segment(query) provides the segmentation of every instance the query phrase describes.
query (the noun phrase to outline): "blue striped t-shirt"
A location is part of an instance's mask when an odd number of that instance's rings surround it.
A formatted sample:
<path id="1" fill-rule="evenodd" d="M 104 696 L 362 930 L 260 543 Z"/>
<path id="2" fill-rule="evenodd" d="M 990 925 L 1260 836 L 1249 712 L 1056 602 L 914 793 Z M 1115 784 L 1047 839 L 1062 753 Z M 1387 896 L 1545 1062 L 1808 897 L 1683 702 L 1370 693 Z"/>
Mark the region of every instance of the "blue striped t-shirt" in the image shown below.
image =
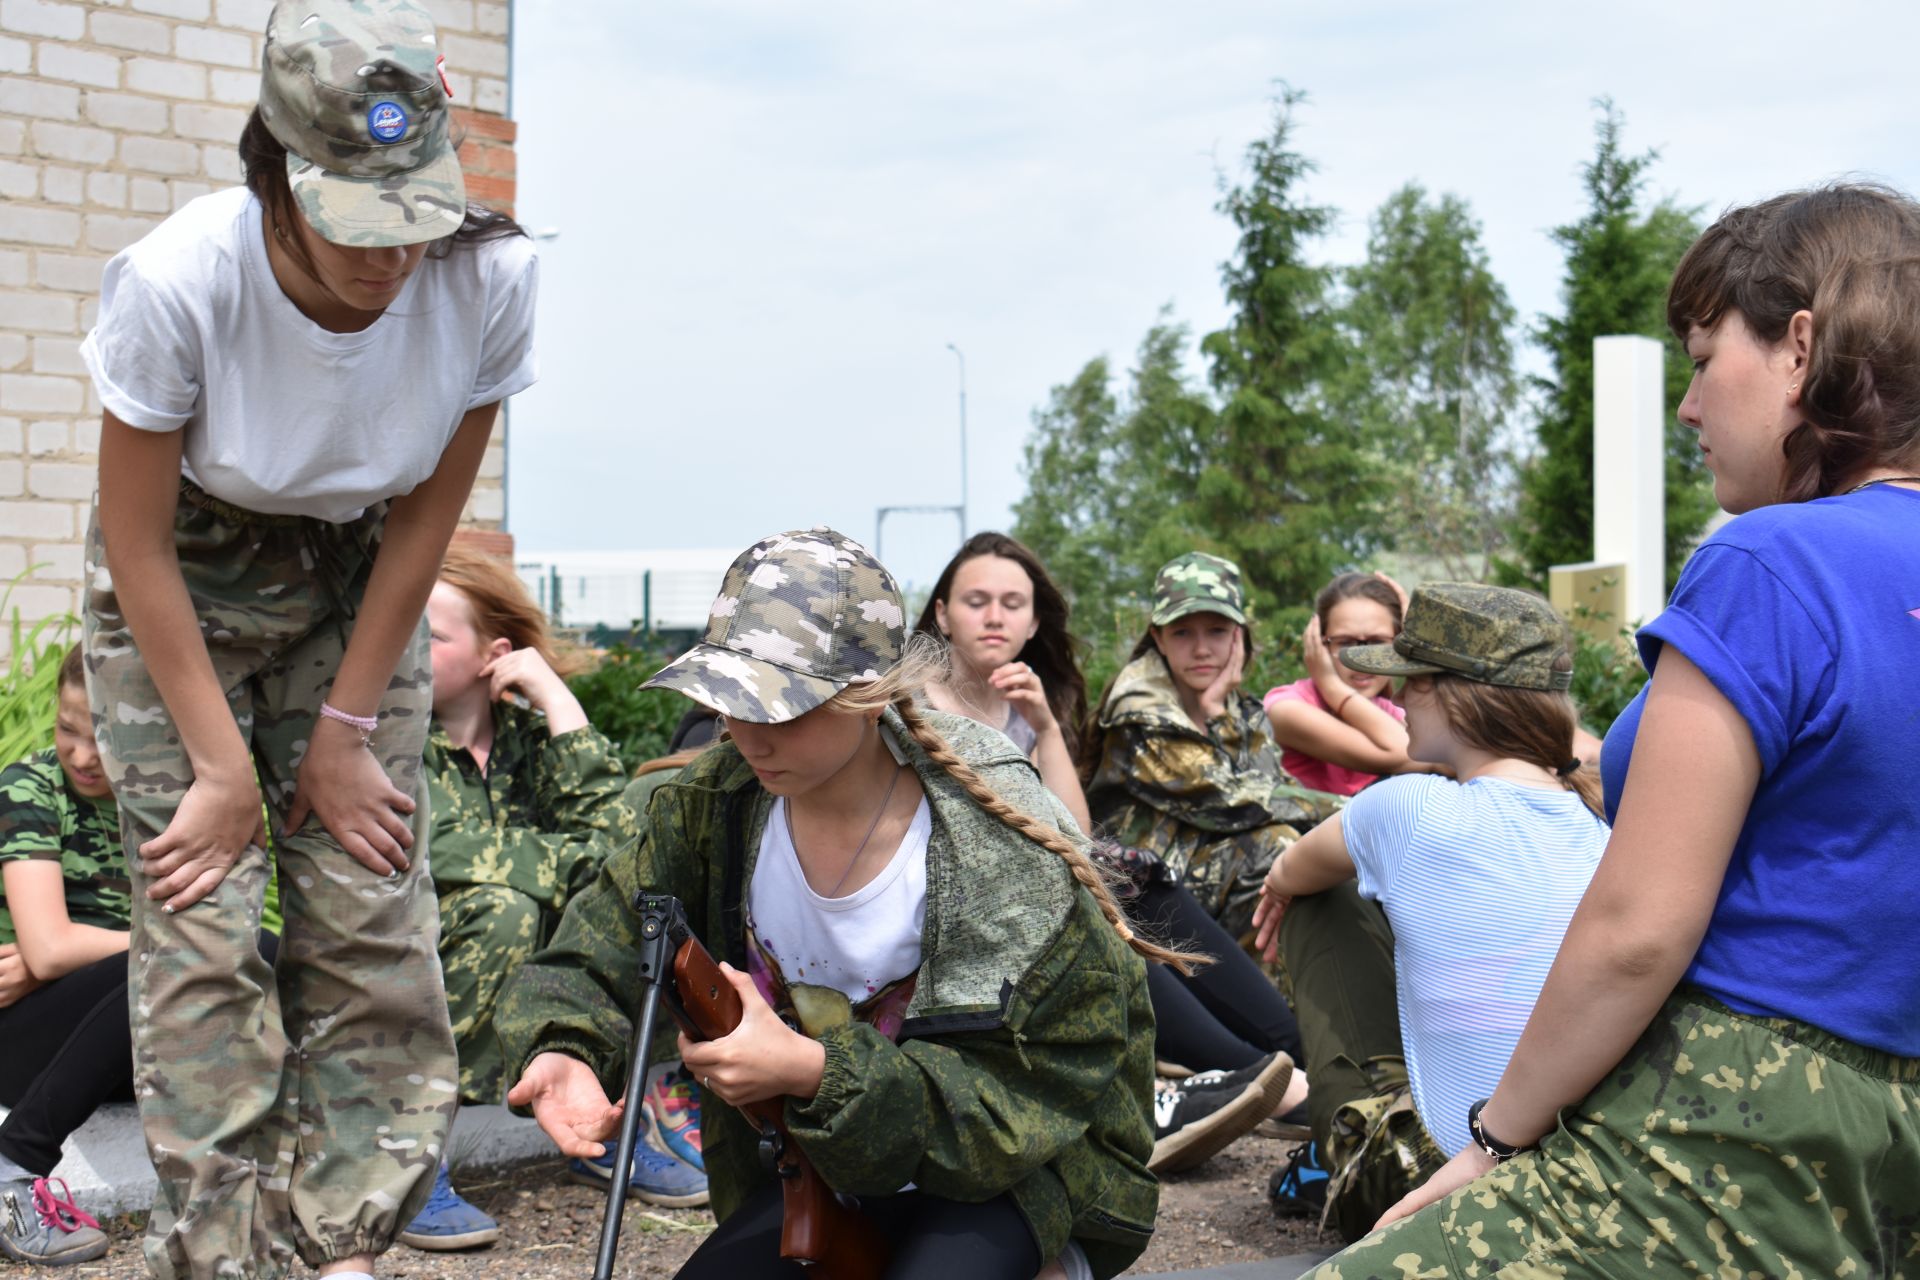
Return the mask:
<path id="1" fill-rule="evenodd" d="M 1356 866 L 1358 892 L 1381 903 L 1393 930 L 1399 1019 L 1415 1109 L 1442 1152 L 1450 1158 L 1470 1142 L 1465 1113 L 1473 1101 L 1490 1095 L 1511 1057 L 1566 930 L 1607 842 L 1609 829 L 1574 793 L 1483 777 L 1464 784 L 1433 775 L 1404 775 L 1383 780 L 1355 796 L 1341 816 L 1345 844 Z"/>

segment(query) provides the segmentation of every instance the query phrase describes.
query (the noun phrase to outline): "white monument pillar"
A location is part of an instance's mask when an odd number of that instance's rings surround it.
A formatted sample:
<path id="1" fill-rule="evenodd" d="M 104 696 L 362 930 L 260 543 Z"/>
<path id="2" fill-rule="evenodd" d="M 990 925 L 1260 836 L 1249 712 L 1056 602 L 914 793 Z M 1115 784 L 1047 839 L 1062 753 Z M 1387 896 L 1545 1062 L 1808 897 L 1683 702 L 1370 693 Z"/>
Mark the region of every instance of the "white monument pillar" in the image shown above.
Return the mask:
<path id="1" fill-rule="evenodd" d="M 1661 342 L 1641 336 L 1605 336 L 1594 339 L 1594 509 L 1593 522 L 1594 562 L 1625 565 L 1624 615 L 1613 620 L 1613 626 L 1635 626 L 1653 619 L 1665 606 L 1664 474 L 1665 464 L 1664 351 Z"/>

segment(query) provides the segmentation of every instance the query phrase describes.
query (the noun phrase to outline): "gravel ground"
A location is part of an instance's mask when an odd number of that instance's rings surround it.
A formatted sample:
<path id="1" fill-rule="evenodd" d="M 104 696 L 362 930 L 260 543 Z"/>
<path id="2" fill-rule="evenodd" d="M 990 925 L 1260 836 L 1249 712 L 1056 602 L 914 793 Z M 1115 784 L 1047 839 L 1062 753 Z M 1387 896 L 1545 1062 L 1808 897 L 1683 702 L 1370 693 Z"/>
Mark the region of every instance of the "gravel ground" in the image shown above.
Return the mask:
<path id="1" fill-rule="evenodd" d="M 502 1239 L 491 1248 L 464 1253 L 426 1253 L 399 1246 L 379 1262 L 377 1274 L 384 1280 L 480 1280 L 499 1276 L 519 1280 L 577 1280 L 592 1275 L 604 1195 L 599 1190 L 565 1183 L 562 1161 L 532 1164 L 480 1180 L 458 1179 L 462 1194 L 502 1223 Z M 1277 1220 L 1266 1205 L 1266 1183 L 1284 1150 L 1282 1143 L 1245 1137 L 1195 1171 L 1170 1177 L 1163 1186 L 1158 1228 L 1152 1245 L 1130 1274 L 1141 1275 L 1226 1263 L 1338 1249 L 1338 1239 L 1310 1224 Z M 669 1278 L 714 1224 L 706 1211 L 658 1209 L 630 1199 L 627 1207 L 616 1275 L 634 1278 Z M 0 1265 L 0 1276 L 53 1275 L 138 1280 L 146 1274 L 140 1255 L 138 1218 L 123 1218 L 107 1224 L 115 1244 L 106 1259 L 54 1272 Z"/>

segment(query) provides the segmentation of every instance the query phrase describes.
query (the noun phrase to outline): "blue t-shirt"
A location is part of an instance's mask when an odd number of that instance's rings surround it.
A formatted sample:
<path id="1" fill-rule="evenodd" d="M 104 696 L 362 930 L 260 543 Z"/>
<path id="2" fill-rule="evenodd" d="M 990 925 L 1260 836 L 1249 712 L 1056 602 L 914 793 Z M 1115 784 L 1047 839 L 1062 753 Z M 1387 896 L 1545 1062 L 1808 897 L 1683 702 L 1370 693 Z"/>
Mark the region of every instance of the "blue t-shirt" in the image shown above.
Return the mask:
<path id="1" fill-rule="evenodd" d="M 1745 718 L 1758 750 L 1762 773 L 1703 942 L 1685 978 L 1738 1011 L 1807 1022 L 1856 1043 L 1900 1056 L 1920 1056 L 1920 493 L 1879 485 L 1849 496 L 1759 508 L 1722 527 L 1687 562 L 1667 610 L 1638 633 L 1642 660 L 1652 671 L 1664 643 L 1681 650 Z M 1617 813 L 1646 691 L 1612 725 L 1603 754 L 1607 812 Z"/>
<path id="2" fill-rule="evenodd" d="M 1469 1143 L 1465 1114 L 1473 1101 L 1489 1096 L 1507 1066 L 1570 922 L 1607 845 L 1608 829 L 1574 793 L 1486 777 L 1463 784 L 1433 775 L 1403 775 L 1384 779 L 1356 795 L 1340 816 L 1344 841 L 1355 864 L 1359 894 L 1380 903 L 1392 927 L 1399 1020 L 1415 1110 L 1444 1155 L 1451 1157 Z"/>

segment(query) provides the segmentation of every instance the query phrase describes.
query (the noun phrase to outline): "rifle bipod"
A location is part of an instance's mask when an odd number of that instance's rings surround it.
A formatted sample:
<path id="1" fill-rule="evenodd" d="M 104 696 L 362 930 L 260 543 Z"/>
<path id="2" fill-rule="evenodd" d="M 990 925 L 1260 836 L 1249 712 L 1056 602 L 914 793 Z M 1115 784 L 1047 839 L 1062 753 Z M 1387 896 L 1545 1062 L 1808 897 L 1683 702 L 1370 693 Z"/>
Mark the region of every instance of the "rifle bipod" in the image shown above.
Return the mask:
<path id="1" fill-rule="evenodd" d="M 677 900 L 667 895 L 641 894 L 635 903 L 642 917 L 637 973 L 645 992 L 633 1043 L 624 1107 L 593 1280 L 612 1280 L 642 1108 L 650 1053 L 664 985 L 672 984 L 671 963 L 674 945 L 669 926 L 681 909 Z"/>

